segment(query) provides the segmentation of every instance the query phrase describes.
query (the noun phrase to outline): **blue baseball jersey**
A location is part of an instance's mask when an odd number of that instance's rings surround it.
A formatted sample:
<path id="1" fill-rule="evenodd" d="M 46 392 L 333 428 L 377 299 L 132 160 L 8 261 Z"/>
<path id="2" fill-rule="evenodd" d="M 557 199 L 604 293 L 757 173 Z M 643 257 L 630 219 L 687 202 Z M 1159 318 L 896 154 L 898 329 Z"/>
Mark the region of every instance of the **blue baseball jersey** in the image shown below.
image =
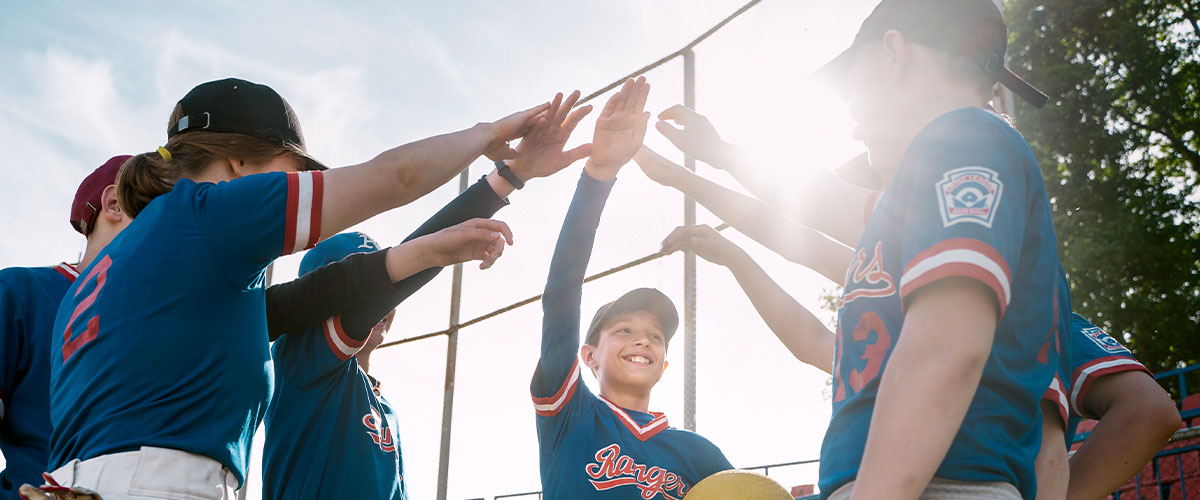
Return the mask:
<path id="1" fill-rule="evenodd" d="M 1040 443 L 1040 401 L 1053 375 L 1059 327 L 1065 327 L 1070 309 L 1066 291 L 1059 286 L 1061 275 L 1049 202 L 1035 158 L 1023 138 L 1003 120 L 977 107 L 952 111 L 933 120 L 915 136 L 889 185 L 877 199 L 847 274 L 838 319 L 831 421 L 822 447 L 819 485 L 823 499 L 858 475 L 881 378 L 893 349 L 900 342 L 908 298 L 920 288 L 948 277 L 976 280 L 993 293 L 999 320 L 978 388 L 961 426 L 934 476 L 950 480 L 1011 483 L 1031 500 L 1036 487 L 1033 465 Z M 938 363 L 937 353 L 930 353 L 929 363 Z"/>
<path id="2" fill-rule="evenodd" d="M 1130 351 L 1114 338 L 1079 314 L 1073 313 L 1071 320 L 1070 350 L 1071 368 L 1068 395 L 1070 417 L 1067 427 L 1068 443 L 1072 439 L 1076 428 L 1083 418 L 1100 419 L 1098 415 L 1087 410 L 1084 404 L 1088 390 L 1093 382 L 1107 375 L 1129 371 L 1140 371 L 1153 378 L 1153 373 L 1134 358 Z"/>
<path id="3" fill-rule="evenodd" d="M 1076 326 L 1073 318 L 1067 318 L 1068 327 L 1063 329 L 1064 335 L 1056 337 L 1054 347 L 1057 352 L 1057 357 L 1052 361 L 1055 371 L 1043 396 L 1043 401 L 1051 404 L 1055 409 L 1060 421 L 1064 423 L 1064 432 L 1069 419 L 1069 398 L 1070 376 L 1072 369 L 1072 359 L 1075 347 Z M 1060 293 L 1069 293 L 1069 286 L 1064 275 L 1058 284 Z M 1064 433 L 1064 438 L 1069 445 L 1072 439 L 1071 433 Z M 1051 346 L 1047 346 L 1048 353 Z"/>
<path id="4" fill-rule="evenodd" d="M 0 270 L 0 359 L 4 360 L 0 373 L 0 449 L 6 462 L 4 471 L 0 471 L 0 498 L 19 499 L 17 489 L 23 484 L 41 484 L 41 475 L 46 469 L 51 431 L 49 412 L 49 354 L 55 314 L 68 288 L 78 275 L 77 269 L 63 262 L 56 267 L 12 268 Z"/>
<path id="5" fill-rule="evenodd" d="M 52 471 L 73 459 L 81 460 L 152 446 L 180 450 L 213 458 L 229 468 L 243 484 L 253 435 L 261 420 L 273 385 L 264 300 L 264 270 L 277 257 L 312 246 L 319 237 L 323 184 L 320 172 L 258 174 L 214 184 L 180 179 L 171 191 L 153 200 L 96 258 L 69 290 L 57 314 L 51 350 L 51 419 L 54 426 L 49 467 Z"/>
<path id="6" fill-rule="evenodd" d="M 406 499 L 396 413 L 379 392 L 379 383 L 363 371 L 354 355 L 365 345 L 365 340 L 355 340 L 342 329 L 339 314 L 310 331 L 282 336 L 272 347 L 275 363 L 276 392 L 267 409 L 263 466 L 264 498 L 349 498 Z"/>
<path id="7" fill-rule="evenodd" d="M 671 427 L 665 415 L 626 409 L 592 393 L 583 383 L 578 358 L 582 283 L 602 211 L 613 183 L 595 180 L 585 172 L 580 180 L 557 243 L 543 300 L 544 317 L 540 360 L 531 384 L 539 442 L 541 479 L 544 499 L 640 498 L 645 499 L 680 499 L 699 481 L 714 473 L 734 468 L 716 446 L 696 433 Z"/>

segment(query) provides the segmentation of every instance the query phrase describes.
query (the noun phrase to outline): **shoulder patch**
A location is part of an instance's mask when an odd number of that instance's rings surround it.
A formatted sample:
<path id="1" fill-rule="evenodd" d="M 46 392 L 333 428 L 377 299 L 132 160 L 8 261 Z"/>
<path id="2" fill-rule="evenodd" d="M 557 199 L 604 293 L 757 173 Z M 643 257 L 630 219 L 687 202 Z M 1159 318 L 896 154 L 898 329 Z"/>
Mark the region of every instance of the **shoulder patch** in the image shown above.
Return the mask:
<path id="1" fill-rule="evenodd" d="M 1088 328 L 1083 329 L 1079 332 L 1095 343 L 1101 348 L 1108 352 L 1119 353 L 1128 353 L 1129 351 L 1116 340 L 1098 327 L 1093 326 Z"/>
<path id="2" fill-rule="evenodd" d="M 942 221 L 944 227 L 966 222 L 974 223 L 990 228 L 992 224 L 1002 193 L 1003 186 L 996 171 L 982 166 L 970 166 L 955 169 L 945 173 L 942 179 L 936 183 L 936 188 Z"/>

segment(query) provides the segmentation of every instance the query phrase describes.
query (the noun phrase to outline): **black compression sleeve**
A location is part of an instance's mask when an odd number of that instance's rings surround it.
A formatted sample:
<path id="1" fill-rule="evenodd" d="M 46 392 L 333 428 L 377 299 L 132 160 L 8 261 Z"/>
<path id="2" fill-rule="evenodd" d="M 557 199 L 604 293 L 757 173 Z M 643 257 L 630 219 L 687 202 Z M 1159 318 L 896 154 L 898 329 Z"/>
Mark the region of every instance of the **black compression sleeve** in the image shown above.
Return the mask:
<path id="1" fill-rule="evenodd" d="M 506 205 L 507 201 L 497 196 L 485 179 L 480 179 L 429 219 L 403 241 L 408 241 L 475 218 L 489 218 Z M 374 296 L 367 302 L 344 313 L 341 320 L 342 325 L 347 334 L 365 328 L 367 332 L 400 303 L 435 278 L 442 268 L 434 267 L 420 272 L 395 284 L 394 288 L 390 293 Z"/>
<path id="2" fill-rule="evenodd" d="M 266 290 L 266 309 L 269 338 L 273 341 L 283 334 L 301 332 L 323 321 L 360 305 L 371 298 L 392 293 L 393 287 L 386 268 L 386 249 L 370 253 L 354 254 L 342 260 L 325 266 L 292 281 L 272 286 Z M 364 333 L 361 337 L 347 329 L 347 335 L 358 340 L 366 338 Z"/>

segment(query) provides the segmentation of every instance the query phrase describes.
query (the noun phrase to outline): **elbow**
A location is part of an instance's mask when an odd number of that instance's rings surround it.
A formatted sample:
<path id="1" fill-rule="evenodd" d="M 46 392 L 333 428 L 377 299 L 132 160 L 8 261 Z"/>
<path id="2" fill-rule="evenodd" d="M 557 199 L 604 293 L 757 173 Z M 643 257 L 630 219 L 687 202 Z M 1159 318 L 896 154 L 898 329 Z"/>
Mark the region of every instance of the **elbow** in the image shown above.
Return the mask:
<path id="1" fill-rule="evenodd" d="M 1169 440 L 1174 433 L 1180 429 L 1183 423 L 1179 412 L 1176 408 L 1173 400 L 1164 394 L 1165 397 L 1155 403 L 1152 407 L 1148 407 L 1146 410 L 1148 420 L 1154 427 L 1156 436 L 1160 437 L 1164 443 Z"/>
<path id="2" fill-rule="evenodd" d="M 407 163 L 401 164 L 394 176 L 394 187 L 402 202 L 401 205 L 414 201 L 418 197 L 417 187 L 420 183 L 419 169 L 414 165 Z"/>
<path id="3" fill-rule="evenodd" d="M 1172 435 L 1181 427 L 1182 421 L 1174 401 L 1166 392 L 1160 389 L 1156 391 L 1146 391 L 1139 397 L 1126 398 L 1115 410 L 1125 418 L 1119 418 L 1131 428 L 1139 428 L 1148 441 L 1153 439 L 1157 446 L 1167 443 Z"/>
<path id="4" fill-rule="evenodd" d="M 1168 393 L 1155 383 L 1152 390 L 1143 391 L 1142 397 L 1128 410 L 1139 415 L 1147 429 L 1153 431 L 1153 435 L 1161 439 L 1165 443 L 1182 425 L 1181 417 L 1175 402 Z"/>
<path id="5" fill-rule="evenodd" d="M 421 183 L 420 164 L 408 158 L 396 148 L 382 153 L 369 162 L 387 167 L 380 173 L 379 184 L 388 186 L 393 200 L 400 201 L 393 206 L 400 206 L 408 203 L 419 197 L 416 188 Z"/>

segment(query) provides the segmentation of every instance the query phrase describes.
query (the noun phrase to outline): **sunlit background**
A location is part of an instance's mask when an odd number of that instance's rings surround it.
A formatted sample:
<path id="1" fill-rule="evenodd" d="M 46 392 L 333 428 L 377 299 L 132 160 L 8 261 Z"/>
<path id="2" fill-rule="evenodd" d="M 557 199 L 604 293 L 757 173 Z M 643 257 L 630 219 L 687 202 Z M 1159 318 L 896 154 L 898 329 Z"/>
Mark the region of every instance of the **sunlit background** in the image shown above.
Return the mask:
<path id="1" fill-rule="evenodd" d="M 475 1 L 336 5 L 315 2 L 93 3 L 7 2 L 0 12 L 0 144 L 5 155 L 0 196 L 7 216 L 0 219 L 0 267 L 47 265 L 78 260 L 84 241 L 66 222 L 70 201 L 81 178 L 112 155 L 148 151 L 165 142 L 166 117 L 177 99 L 198 83 L 233 75 L 272 86 L 290 101 L 300 118 L 312 154 L 329 165 L 355 164 L 396 145 L 496 118 L 574 89 L 590 92 L 677 49 L 744 4 L 743 0 L 645 0 L 484 2 Z M 834 166 L 862 150 L 849 137 L 849 122 L 837 99 L 805 77 L 847 44 L 875 1 L 765 0 L 696 48 L 696 108 L 709 116 L 726 139 L 757 149 L 768 160 L 759 168 L 778 176 L 781 191 L 802 180 L 790 175 L 797 165 Z M 702 261 L 699 265 L 697 430 L 717 444 L 737 467 L 816 459 L 829 415 L 826 375 L 795 360 L 771 334 L 727 271 Z M 541 306 L 533 304 L 462 330 L 459 343 L 448 498 L 475 498 L 539 490 L 537 442 L 527 383 L 538 358 Z M 496 217 L 512 225 L 517 243 L 491 271 L 466 268 L 461 317 L 464 321 L 541 292 L 550 254 L 583 162 L 553 177 L 530 182 Z M 442 336 L 377 351 L 370 365 L 399 416 L 406 479 L 413 499 L 435 497 L 447 343 Z M 590 274 L 656 252 L 661 239 L 682 220 L 682 196 L 647 179 L 632 162 L 622 171 L 600 227 Z M 682 309 L 682 258 L 677 254 L 592 283 L 585 288 L 583 317 L 630 288 L 650 285 L 666 291 Z M 449 271 L 400 306 L 389 340 L 442 330 L 449 320 Z M 821 310 L 819 296 L 835 284 L 774 255 L 730 229 L 726 235 L 746 248 L 796 298 L 828 322 L 833 313 Z M 456 180 L 412 204 L 357 226 L 385 245 L 397 243 L 457 193 Z M 666 412 L 675 426 L 683 427 L 682 334 L 669 352 L 670 368 L 652 396 L 652 409 Z M 677 59 L 647 74 L 653 86 L 648 108 L 655 113 L 683 100 L 682 62 Z M 816 482 L 816 466 L 773 469 L 770 475 L 787 486 Z M 294 278 L 300 254 L 277 260 L 275 282 Z M 646 139 L 651 147 L 680 162 L 683 157 L 652 129 Z M 250 471 L 249 499 L 260 496 L 259 441 Z M 581 123 L 571 143 L 590 141 L 593 118 Z M 700 173 L 734 188 L 728 175 L 701 164 Z M 471 165 L 472 182 L 492 168 L 485 159 Z M 700 208 L 698 221 L 715 225 L 721 221 Z"/>

